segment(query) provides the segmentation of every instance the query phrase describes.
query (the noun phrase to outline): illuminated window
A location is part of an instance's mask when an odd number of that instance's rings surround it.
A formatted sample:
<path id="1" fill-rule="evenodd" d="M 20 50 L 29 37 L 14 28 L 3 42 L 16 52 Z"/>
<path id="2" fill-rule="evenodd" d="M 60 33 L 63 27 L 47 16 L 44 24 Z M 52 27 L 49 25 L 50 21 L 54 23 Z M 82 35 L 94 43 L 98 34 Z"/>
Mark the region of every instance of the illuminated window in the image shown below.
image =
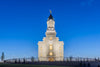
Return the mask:
<path id="1" fill-rule="evenodd" d="M 61 52 L 60 55 L 61 56 L 62 56 Z"/>
<path id="2" fill-rule="evenodd" d="M 52 40 L 52 37 L 48 38 L 51 40 Z"/>
<path id="3" fill-rule="evenodd" d="M 51 52 L 48 54 L 51 56 L 54 54 Z"/>
<path id="4" fill-rule="evenodd" d="M 52 45 L 51 44 L 49 48 L 50 48 L 51 51 L 52 49 Z"/>
<path id="5" fill-rule="evenodd" d="M 61 47 L 58 48 L 61 50 Z"/>
<path id="6" fill-rule="evenodd" d="M 42 57 L 42 54 L 39 55 Z"/>
<path id="7" fill-rule="evenodd" d="M 40 49 L 42 50 L 42 46 Z"/>

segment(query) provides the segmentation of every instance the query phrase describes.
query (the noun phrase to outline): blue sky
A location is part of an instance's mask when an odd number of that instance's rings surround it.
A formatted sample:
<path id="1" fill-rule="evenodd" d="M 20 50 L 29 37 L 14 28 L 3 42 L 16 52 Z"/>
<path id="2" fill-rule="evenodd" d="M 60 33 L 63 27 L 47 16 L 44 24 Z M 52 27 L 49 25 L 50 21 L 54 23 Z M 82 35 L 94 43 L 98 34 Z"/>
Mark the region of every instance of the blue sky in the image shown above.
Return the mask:
<path id="1" fill-rule="evenodd" d="M 55 28 L 57 32 L 57 37 L 61 38 L 60 39 L 60 41 L 64 41 L 64 56 L 66 57 L 71 56 L 78 57 L 100 57 L 100 34 L 100 0 L 35 0 L 37 1 L 31 0 L 0 0 L 0 56 L 3 51 L 5 54 L 6 59 L 13 58 L 17 58 L 30 57 L 32 56 L 37 57 L 38 55 L 38 44 L 37 46 L 38 41 L 42 41 L 42 38 L 45 37 L 46 28 L 47 28 L 46 24 L 47 18 L 48 18 L 50 14 L 49 12 L 50 8 L 52 10 L 52 14 L 55 20 Z"/>

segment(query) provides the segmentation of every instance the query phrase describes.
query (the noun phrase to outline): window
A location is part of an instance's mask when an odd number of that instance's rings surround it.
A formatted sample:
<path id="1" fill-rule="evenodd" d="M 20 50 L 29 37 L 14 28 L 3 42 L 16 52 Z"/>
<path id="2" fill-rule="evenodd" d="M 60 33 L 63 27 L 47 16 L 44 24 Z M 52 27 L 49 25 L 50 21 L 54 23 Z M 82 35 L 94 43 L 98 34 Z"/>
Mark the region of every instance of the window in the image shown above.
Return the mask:
<path id="1" fill-rule="evenodd" d="M 61 52 L 60 55 L 61 56 L 62 56 Z"/>
<path id="2" fill-rule="evenodd" d="M 53 49 L 51 44 L 49 48 L 51 51 Z"/>
<path id="3" fill-rule="evenodd" d="M 48 54 L 51 56 L 54 54 L 51 52 Z"/>
<path id="4" fill-rule="evenodd" d="M 42 53 L 40 55 L 42 58 Z"/>
<path id="5" fill-rule="evenodd" d="M 59 48 L 61 51 L 61 46 Z"/>
<path id="6" fill-rule="evenodd" d="M 48 38 L 51 40 L 52 40 L 52 37 Z"/>
<path id="7" fill-rule="evenodd" d="M 40 47 L 40 50 L 42 50 L 42 47 Z"/>

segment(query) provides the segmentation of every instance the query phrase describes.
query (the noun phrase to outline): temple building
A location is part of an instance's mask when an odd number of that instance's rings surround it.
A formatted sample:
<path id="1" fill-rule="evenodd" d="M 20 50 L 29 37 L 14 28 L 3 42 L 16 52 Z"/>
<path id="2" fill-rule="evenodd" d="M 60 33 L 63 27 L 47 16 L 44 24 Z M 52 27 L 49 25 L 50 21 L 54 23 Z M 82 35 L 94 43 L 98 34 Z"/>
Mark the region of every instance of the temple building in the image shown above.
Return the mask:
<path id="1" fill-rule="evenodd" d="M 50 11 L 50 16 L 48 17 L 47 24 L 47 29 L 45 35 L 47 36 L 43 38 L 43 41 L 39 41 L 38 44 L 38 57 L 39 61 L 63 61 L 64 57 L 64 42 L 63 41 L 59 41 L 59 39 L 60 38 L 56 37 L 55 22 L 54 19 Z"/>

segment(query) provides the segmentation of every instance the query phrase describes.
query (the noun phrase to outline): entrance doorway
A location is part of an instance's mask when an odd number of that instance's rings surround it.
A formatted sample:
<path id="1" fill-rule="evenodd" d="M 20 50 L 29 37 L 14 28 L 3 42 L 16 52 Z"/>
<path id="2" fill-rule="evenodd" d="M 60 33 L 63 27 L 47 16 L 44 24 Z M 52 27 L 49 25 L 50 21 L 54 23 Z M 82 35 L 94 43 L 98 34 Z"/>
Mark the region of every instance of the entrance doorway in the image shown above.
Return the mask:
<path id="1" fill-rule="evenodd" d="M 50 62 L 53 62 L 54 60 L 53 56 L 52 58 L 51 56 L 49 59 Z"/>

